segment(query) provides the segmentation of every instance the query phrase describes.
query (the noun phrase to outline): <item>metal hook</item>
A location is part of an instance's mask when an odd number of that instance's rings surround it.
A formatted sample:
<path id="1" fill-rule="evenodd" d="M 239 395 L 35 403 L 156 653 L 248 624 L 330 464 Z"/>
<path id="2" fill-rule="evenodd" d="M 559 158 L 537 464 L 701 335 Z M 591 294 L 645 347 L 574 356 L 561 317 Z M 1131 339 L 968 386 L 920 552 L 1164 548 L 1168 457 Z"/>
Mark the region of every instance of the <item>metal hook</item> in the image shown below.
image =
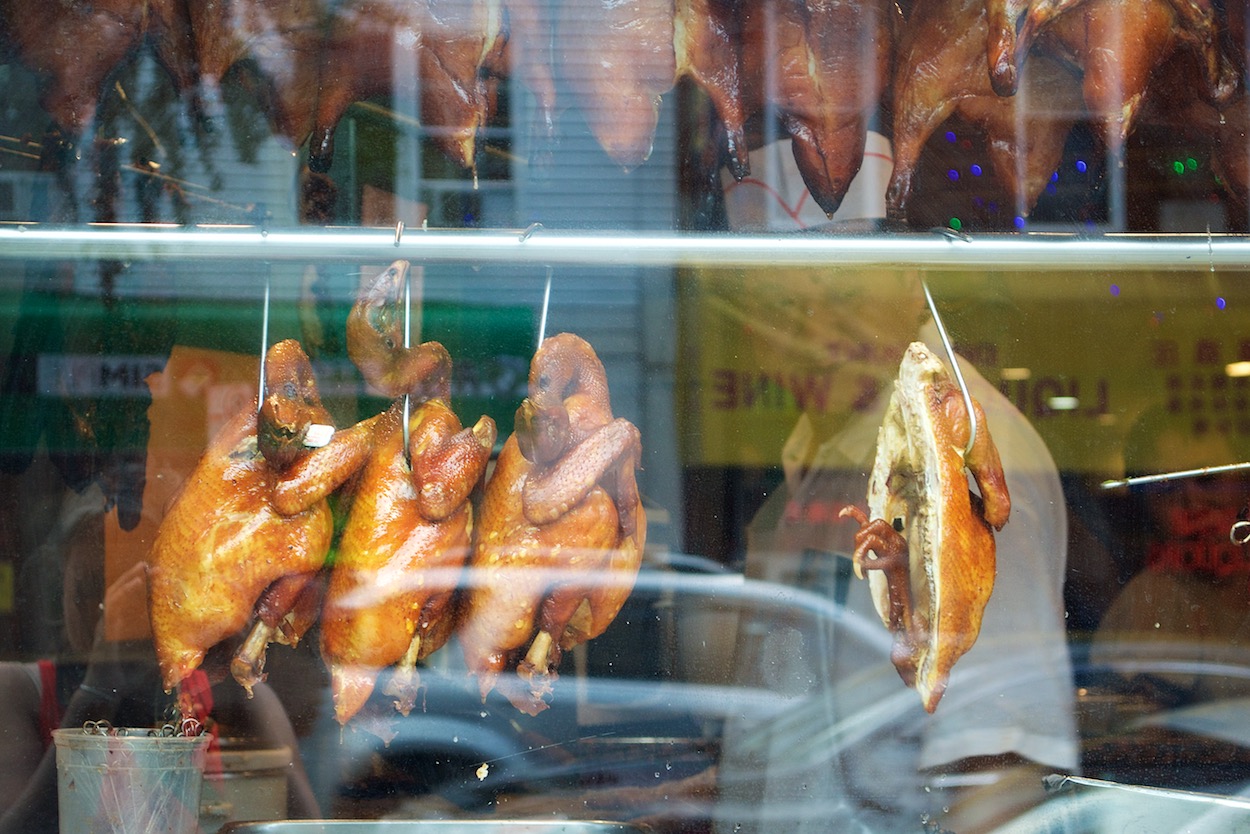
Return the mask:
<path id="1" fill-rule="evenodd" d="M 1230 541 L 1235 545 L 1243 545 L 1250 544 L 1250 521 L 1241 520 L 1234 523 L 1230 531 Z"/>
<path id="2" fill-rule="evenodd" d="M 976 440 L 978 425 L 972 398 L 960 368 L 959 362 L 926 281 L 923 275 L 920 280 L 923 291 L 941 341 L 948 357 L 955 377 L 965 403 L 969 424 L 969 436 L 965 450 L 965 455 L 970 455 Z"/>
<path id="3" fill-rule="evenodd" d="M 948 227 L 933 227 L 930 231 L 951 240 L 958 240 L 964 242 L 972 242 L 971 236 L 964 232 Z"/>
<path id="4" fill-rule="evenodd" d="M 1213 240 L 1210 224 L 1207 224 L 1206 230 L 1207 234 L 1208 258 L 1210 274 L 1214 275 L 1215 271 L 1214 263 Z"/>
<path id="5" fill-rule="evenodd" d="M 519 240 L 520 242 L 524 242 L 530 238 L 534 234 L 543 228 L 543 224 L 539 222 L 533 222 L 520 233 Z"/>
<path id="6" fill-rule="evenodd" d="M 549 308 L 553 271 L 551 266 L 547 266 L 546 280 L 542 305 L 541 310 L 538 337 L 538 346 L 541 347 L 545 337 Z"/>

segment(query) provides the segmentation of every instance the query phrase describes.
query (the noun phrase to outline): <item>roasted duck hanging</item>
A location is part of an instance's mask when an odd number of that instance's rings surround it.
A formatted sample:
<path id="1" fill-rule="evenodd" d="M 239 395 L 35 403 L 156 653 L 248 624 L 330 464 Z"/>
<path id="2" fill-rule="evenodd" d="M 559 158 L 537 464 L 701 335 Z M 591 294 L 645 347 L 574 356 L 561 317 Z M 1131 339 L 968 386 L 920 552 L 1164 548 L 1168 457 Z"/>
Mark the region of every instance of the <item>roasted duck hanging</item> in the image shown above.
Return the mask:
<path id="1" fill-rule="evenodd" d="M 650 157 L 660 116 L 661 99 L 680 78 L 689 78 L 709 96 L 723 124 L 731 169 L 741 178 L 748 166 L 740 76 L 740 60 L 734 4 L 729 0 L 559 0 L 557 36 L 563 47 L 563 71 L 591 131 L 607 155 L 627 170 L 639 166 Z"/>
<path id="2" fill-rule="evenodd" d="M 212 2 L 187 2 L 198 75 L 195 98 L 203 116 L 216 123 L 226 117 L 221 83 L 234 68 L 243 66 L 273 126 L 277 138 L 294 151 L 310 134 L 318 91 L 318 62 L 330 0 L 212 0 Z"/>
<path id="3" fill-rule="evenodd" d="M 922 154 L 940 126 L 955 115 L 986 133 L 986 150 L 997 185 L 1006 191 L 1013 209 L 1012 216 L 1027 217 L 1062 159 L 1063 147 L 1083 107 L 1078 73 L 1051 54 L 1039 50 L 1021 70 L 1018 94 L 1006 98 L 994 92 L 984 68 L 987 15 L 984 0 L 935 0 L 917 5 L 908 19 L 900 41 L 893 88 L 894 167 L 886 193 L 887 215 L 893 220 L 908 222 L 913 201 L 923 210 L 921 195 L 915 194 Z"/>
<path id="4" fill-rule="evenodd" d="M 768 0 L 743 4 L 741 14 L 744 98 L 747 115 L 778 119 L 792 139 L 793 158 L 813 199 L 831 217 L 838 209 L 862 163 L 869 121 L 887 87 L 894 44 L 892 4 L 881 0 L 834 2 L 827 0 Z"/>
<path id="5" fill-rule="evenodd" d="M 468 577 L 468 602 L 460 637 L 469 671 L 477 676 L 483 700 L 497 685 L 519 710 L 532 715 L 545 709 L 562 653 L 602 633 L 611 624 L 632 591 L 645 542 L 646 522 L 635 479 L 642 446 L 636 426 L 622 418 L 612 418 L 605 370 L 590 344 L 572 334 L 560 334 L 544 341 L 531 363 L 528 397 L 517 411 L 516 430 L 506 441 L 485 490 Z"/>
<path id="6" fill-rule="evenodd" d="M 106 80 L 126 58 L 138 49 L 145 35 L 146 17 L 144 4 L 135 0 L 107 0 L 95 3 L 50 3 L 0 0 L 0 52 L 8 52 L 41 78 L 40 105 L 63 131 L 77 139 L 93 120 Z"/>
<path id="7" fill-rule="evenodd" d="M 489 121 L 491 100 L 481 72 L 501 36 L 501 11 L 497 0 L 346 0 L 335 5 L 321 49 L 320 88 L 308 162 L 314 172 L 328 171 L 333 160 L 335 127 L 352 103 L 385 93 L 413 103 L 423 129 L 450 159 L 468 169 L 475 165 L 477 131 Z"/>
<path id="8" fill-rule="evenodd" d="M 403 386 L 411 390 L 408 443 L 404 446 L 404 403 L 397 400 L 374 427 L 369 459 L 354 487 L 348 518 L 340 540 L 322 615 L 322 654 L 330 670 L 336 718 L 342 725 L 354 718 L 370 696 L 383 669 L 395 667 L 385 693 L 396 696 L 395 707 L 405 715 L 413 708 L 420 683 L 414 666 L 444 644 L 454 628 L 454 595 L 470 550 L 473 511 L 467 498 L 483 477 L 497 435 L 493 419 L 484 416 L 466 430 L 449 407 L 451 358 L 440 343 L 428 342 L 410 350 L 403 347 L 401 298 L 409 264 L 399 261 L 375 279 L 358 300 L 349 318 L 351 354 L 370 384 L 395 396 Z"/>
<path id="9" fill-rule="evenodd" d="M 856 573 L 862 578 L 866 570 L 875 607 L 894 637 L 892 661 L 906 685 L 917 690 L 927 711 L 933 712 L 944 692 L 954 663 L 975 644 L 995 579 L 995 529 L 1001 529 L 1010 514 L 1010 498 L 999 458 L 979 403 L 973 402 L 977 428 L 973 447 L 965 454 L 971 425 L 963 395 L 945 366 L 923 343 L 915 342 L 907 348 L 881 429 L 868 492 L 868 514 L 849 506 L 841 513 L 860 522 L 853 556 Z M 967 472 L 972 473 L 980 494 L 970 491 Z"/>
<path id="10" fill-rule="evenodd" d="M 326 498 L 364 464 L 375 418 L 334 434 L 325 445 L 309 449 L 311 426 L 333 426 L 319 399 L 310 362 L 297 342 L 288 339 L 268 349 L 265 368 L 266 398 L 259 411 L 255 399 L 217 434 L 175 497 L 158 530 L 150 556 L 150 614 L 158 662 L 165 688 L 170 690 L 199 666 L 208 650 L 256 622 L 232 665 L 232 673 L 246 688 L 263 678 L 264 650 L 271 640 L 298 641 L 317 606 L 304 594 L 314 587 L 330 548 L 333 524 Z"/>

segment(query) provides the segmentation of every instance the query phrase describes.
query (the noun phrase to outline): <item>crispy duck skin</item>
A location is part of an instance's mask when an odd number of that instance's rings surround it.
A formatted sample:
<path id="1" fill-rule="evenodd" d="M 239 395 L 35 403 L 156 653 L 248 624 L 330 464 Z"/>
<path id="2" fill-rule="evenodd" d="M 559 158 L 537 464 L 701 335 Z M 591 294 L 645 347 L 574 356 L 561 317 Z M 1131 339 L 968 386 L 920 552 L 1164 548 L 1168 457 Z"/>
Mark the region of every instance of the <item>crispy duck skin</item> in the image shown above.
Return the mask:
<path id="1" fill-rule="evenodd" d="M 145 3 L 134 0 L 103 0 L 91 3 L 0 0 L 0 47 L 7 44 L 20 62 L 41 78 L 40 105 L 62 130 L 76 137 L 92 122 L 107 78 L 122 61 L 140 47 L 145 33 Z"/>
<path id="2" fill-rule="evenodd" d="M 952 115 L 960 115 L 985 132 L 992 169 L 1000 186 L 1006 189 L 1018 215 L 1026 218 L 1061 158 L 1064 144 L 1083 103 L 1076 75 L 1065 63 L 1043 51 L 1033 55 L 1021 74 L 1022 92 L 1012 97 L 996 95 L 983 68 L 986 11 L 982 0 L 938 0 L 918 5 L 904 27 L 895 74 L 893 108 L 895 166 L 887 190 L 887 214 L 892 220 L 906 222 L 920 156 L 935 131 Z"/>
<path id="3" fill-rule="evenodd" d="M 557 22 L 557 42 L 563 51 L 563 72 L 589 128 L 607 155 L 626 169 L 633 169 L 651 157 L 662 95 L 672 88 L 677 68 L 674 50 L 674 6 L 672 0 L 560 0 Z"/>
<path id="4" fill-rule="evenodd" d="M 258 422 L 263 422 L 255 401 L 231 420 L 213 440 L 174 499 L 159 528 L 150 555 L 150 612 L 157 656 L 165 687 L 170 690 L 198 667 L 208 649 L 240 632 L 253 619 L 258 601 L 276 581 L 294 582 L 282 595 L 292 601 L 299 599 L 298 584 L 314 581 L 328 554 L 333 525 L 326 497 L 360 467 L 367 451 L 368 427 L 337 433 L 327 446 L 309 451 L 284 471 L 264 456 L 258 445 Z M 266 357 L 266 389 L 281 398 L 290 390 L 306 391 L 312 370 L 300 346 L 291 339 L 272 346 Z M 239 681 L 247 687 L 263 674 L 263 651 L 269 636 L 254 629 L 247 641 L 254 656 L 245 665 L 256 678 Z M 324 422 L 328 419 L 318 401 L 308 404 L 306 422 Z M 297 482 L 280 506 L 274 500 L 290 471 Z M 288 442 L 302 444 L 302 433 L 296 431 Z M 270 605 L 269 620 L 281 619 Z"/>
<path id="5" fill-rule="evenodd" d="M 382 669 L 398 664 L 387 691 L 396 697 L 396 708 L 406 715 L 415 703 L 418 685 L 414 665 L 440 647 L 450 633 L 442 621 L 454 616 L 453 596 L 470 549 L 472 514 L 467 498 L 484 473 L 495 438 L 495 423 L 485 416 L 472 429 L 463 429 L 445 401 L 436 398 L 417 406 L 409 421 L 411 465 L 403 447 L 402 404 L 393 405 L 376 429 L 373 453 L 363 472 L 341 540 L 322 615 L 322 652 L 330 669 L 336 718 L 343 725 L 352 719 L 371 695 Z"/>
<path id="6" fill-rule="evenodd" d="M 1078 10 L 1056 17 L 1038 41 L 1051 52 L 1068 60 L 1083 72 L 1082 91 L 1087 111 L 1102 125 L 1104 138 L 1113 153 L 1119 153 L 1136 124 L 1142 106 L 1152 88 L 1159 83 L 1161 71 L 1179 50 L 1191 50 L 1198 58 L 1204 74 L 1196 95 L 1189 88 L 1172 104 L 1179 109 L 1192 97 L 1227 103 L 1235 86 L 1236 71 L 1220 50 L 1214 9 L 1207 0 L 1136 0 L 1086 0 Z"/>
<path id="7" fill-rule="evenodd" d="M 575 335 L 561 334 L 545 340 L 531 364 L 530 395 L 518 411 L 516 432 L 507 440 L 485 489 L 469 573 L 467 610 L 459 634 L 469 670 L 477 676 L 483 700 L 497 685 L 519 710 L 533 715 L 543 710 L 563 652 L 604 632 L 631 593 L 645 542 L 645 517 L 634 476 L 640 454 L 640 439 L 634 425 L 611 414 L 605 371 L 590 345 Z"/>
<path id="8" fill-rule="evenodd" d="M 994 531 L 1006 524 L 1012 507 L 1003 469 L 979 403 L 973 400 L 978 429 L 972 449 L 965 454 L 970 428 L 966 404 L 948 370 L 922 342 L 908 346 L 879 436 L 877 452 L 868 492 L 868 513 L 851 506 L 842 512 L 860 523 L 853 555 L 857 576 L 867 571 L 875 606 L 894 637 L 893 661 L 905 684 L 916 689 L 927 712 L 934 712 L 944 692 L 953 666 L 975 643 L 996 576 Z M 967 471 L 975 478 L 980 495 L 968 489 Z"/>
<path id="9" fill-rule="evenodd" d="M 709 96 L 723 127 L 731 170 L 740 179 L 749 168 L 745 129 L 746 114 L 742 91 L 740 44 L 735 0 L 562 0 L 558 9 L 557 34 L 563 47 L 563 70 L 589 128 L 607 155 L 627 170 L 643 164 L 652 153 L 662 97 L 682 78 L 689 78 Z"/>
<path id="10" fill-rule="evenodd" d="M 742 13 L 743 90 L 748 114 L 777 112 L 792 139 L 795 160 L 812 197 L 828 215 L 836 212 L 862 163 L 868 121 L 887 85 L 893 48 L 893 20 L 888 3 L 869 0 L 762 0 L 743 4 Z"/>
<path id="11" fill-rule="evenodd" d="M 563 71 L 591 131 L 607 155 L 627 170 L 637 167 L 650 157 L 659 120 L 661 99 L 682 77 L 689 78 L 709 96 L 723 125 L 731 169 L 740 178 L 748 169 L 737 16 L 733 0 L 561 0 L 556 31 L 563 47 Z"/>
<path id="12" fill-rule="evenodd" d="M 1017 31 L 1017 20 L 1027 12 L 1028 0 L 984 0 L 987 16 L 987 36 L 984 46 L 990 84 L 995 93 L 1004 96 L 1015 95 L 1018 85 L 1018 55 L 1028 54 L 1020 52 Z"/>
<path id="13" fill-rule="evenodd" d="M 547 141 L 554 140 L 557 105 L 557 95 L 554 68 L 554 23 L 550 4 L 544 0 L 503 0 L 504 24 L 506 36 L 496 57 L 496 71 L 501 75 L 509 75 L 519 79 L 530 91 L 537 101 L 542 134 Z"/>
<path id="14" fill-rule="evenodd" d="M 1020 68 L 1043 30 L 1055 19 L 1082 4 L 1086 0 L 985 0 L 988 27 L 986 51 L 990 83 L 994 92 L 1001 96 L 1013 96 L 1018 90 Z"/>
<path id="15" fill-rule="evenodd" d="M 745 125 L 747 117 L 741 79 L 742 66 L 740 29 L 735 0 L 677 0 L 674 7 L 674 41 L 676 78 L 688 77 L 709 96 L 724 129 L 728 164 L 735 178 L 740 179 L 749 173 L 749 150 L 746 137 Z"/>
<path id="16" fill-rule="evenodd" d="M 1226 102 L 1219 103 L 1214 119 L 1185 119 L 1189 126 L 1214 123 L 1217 129 L 1203 133 L 1217 137 L 1213 164 L 1226 191 L 1238 206 L 1244 208 L 1250 200 L 1250 143 L 1246 140 L 1250 133 L 1250 101 L 1244 81 L 1235 90 Z M 1225 5 L 1228 39 L 1231 47 L 1228 51 L 1233 66 L 1244 78 L 1247 64 L 1247 0 L 1228 0 Z M 1178 110 L 1174 103 L 1185 100 L 1181 95 L 1167 97 L 1166 111 Z"/>
<path id="17" fill-rule="evenodd" d="M 474 168 L 477 132 L 488 121 L 490 97 L 481 71 L 500 40 L 502 11 L 495 0 L 346 0 L 335 9 L 322 45 L 321 81 L 308 165 L 316 172 L 327 172 L 333 160 L 335 127 L 348 107 L 354 102 L 389 92 L 418 102 L 421 125 L 449 158 L 466 168 Z"/>
<path id="18" fill-rule="evenodd" d="M 318 86 L 318 62 L 329 0 L 197 0 L 187 3 L 198 75 L 194 105 L 212 124 L 224 118 L 221 83 L 234 67 L 245 66 L 254 74 L 263 105 L 277 136 L 293 148 L 299 147 L 311 131 Z"/>

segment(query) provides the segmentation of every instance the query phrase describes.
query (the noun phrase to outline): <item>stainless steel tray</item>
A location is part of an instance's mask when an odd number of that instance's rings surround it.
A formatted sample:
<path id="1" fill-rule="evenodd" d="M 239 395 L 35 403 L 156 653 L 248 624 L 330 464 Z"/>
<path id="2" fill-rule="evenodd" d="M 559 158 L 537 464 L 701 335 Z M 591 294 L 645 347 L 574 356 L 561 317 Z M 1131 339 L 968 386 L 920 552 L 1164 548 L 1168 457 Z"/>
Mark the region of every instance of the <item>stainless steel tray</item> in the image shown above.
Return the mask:
<path id="1" fill-rule="evenodd" d="M 220 834 L 646 834 L 647 829 L 629 824 L 613 822 L 571 820 L 309 820 L 242 822 L 228 823 L 220 830 Z"/>

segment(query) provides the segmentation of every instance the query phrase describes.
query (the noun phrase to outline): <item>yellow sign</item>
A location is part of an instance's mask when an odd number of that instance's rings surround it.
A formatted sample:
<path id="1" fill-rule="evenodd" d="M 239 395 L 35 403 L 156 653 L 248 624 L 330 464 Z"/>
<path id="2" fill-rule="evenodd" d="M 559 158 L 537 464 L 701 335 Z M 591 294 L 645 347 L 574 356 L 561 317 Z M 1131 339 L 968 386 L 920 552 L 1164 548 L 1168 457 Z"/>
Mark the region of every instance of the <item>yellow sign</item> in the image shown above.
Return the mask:
<path id="1" fill-rule="evenodd" d="M 1063 470 L 1115 474 L 1122 470 L 1121 448 L 1125 434 L 1142 412 L 1162 412 L 1193 437 L 1224 435 L 1235 455 L 1250 453 L 1250 376 L 1239 376 L 1237 361 L 1250 361 L 1250 290 L 1244 276 L 1197 273 L 926 273 L 925 278 L 958 353 L 993 383 L 1034 423 Z M 780 466 L 782 446 L 802 413 L 811 417 L 818 439 L 831 433 L 889 389 L 903 351 L 927 315 L 919 273 L 905 270 L 834 270 L 696 271 L 680 280 L 679 408 L 683 458 L 690 465 L 767 467 Z"/>

